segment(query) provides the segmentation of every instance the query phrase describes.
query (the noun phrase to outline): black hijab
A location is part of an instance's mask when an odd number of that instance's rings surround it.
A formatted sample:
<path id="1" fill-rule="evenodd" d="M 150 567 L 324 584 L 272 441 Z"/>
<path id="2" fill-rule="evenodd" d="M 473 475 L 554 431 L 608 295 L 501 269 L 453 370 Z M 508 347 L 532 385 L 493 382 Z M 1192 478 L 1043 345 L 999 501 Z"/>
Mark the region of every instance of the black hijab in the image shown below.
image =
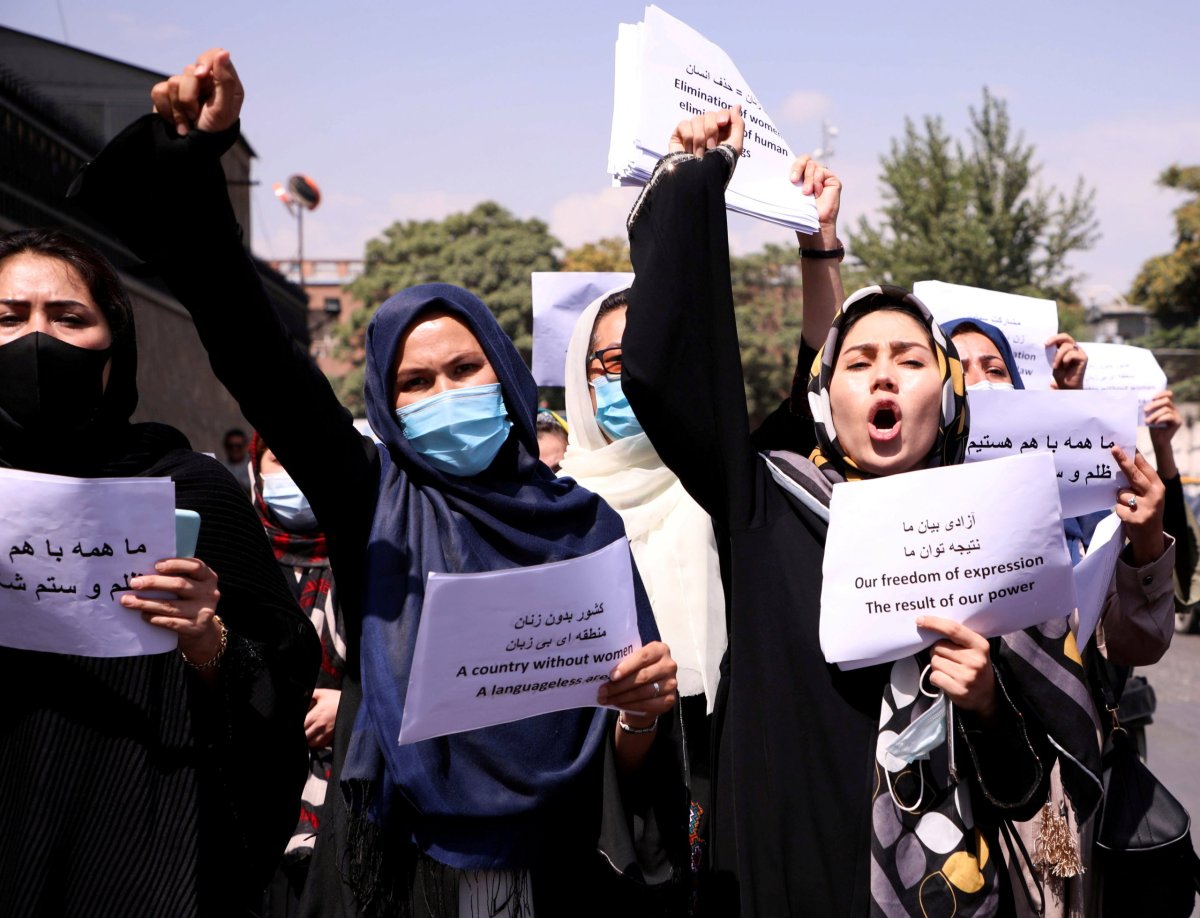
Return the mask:
<path id="1" fill-rule="evenodd" d="M 137 349 L 132 307 L 112 265 L 101 254 L 64 233 L 46 229 L 20 230 L 0 237 L 0 265 L 8 258 L 26 255 L 56 259 L 79 274 L 106 319 L 112 336 L 109 377 L 93 411 L 77 423 L 57 424 L 52 416 L 21 420 L 9 409 L 11 397 L 35 404 L 58 381 L 53 376 L 57 368 L 47 356 L 48 344 L 59 352 L 70 345 L 44 340 L 49 336 L 27 336 L 0 347 L 0 466 L 80 477 L 107 477 L 139 474 L 171 450 L 190 446 L 179 431 L 158 423 L 130 424 L 130 418 L 137 405 Z M 36 362 L 27 359 L 35 346 L 40 351 Z"/>

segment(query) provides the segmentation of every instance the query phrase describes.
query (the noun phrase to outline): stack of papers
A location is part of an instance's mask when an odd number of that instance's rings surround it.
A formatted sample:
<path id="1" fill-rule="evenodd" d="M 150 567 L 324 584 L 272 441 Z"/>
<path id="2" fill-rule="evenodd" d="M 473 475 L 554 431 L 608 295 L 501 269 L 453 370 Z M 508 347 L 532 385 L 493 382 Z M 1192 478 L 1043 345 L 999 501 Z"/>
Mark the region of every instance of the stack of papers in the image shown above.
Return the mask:
<path id="1" fill-rule="evenodd" d="M 616 73 L 609 167 L 616 185 L 642 185 L 648 181 L 658 160 L 668 152 L 668 140 L 679 121 L 714 110 L 741 105 L 746 124 L 743 155 L 725 195 L 728 209 L 810 234 L 819 230 L 815 199 L 802 194 L 789 178 L 794 154 L 727 54 L 691 28 L 654 6 L 648 6 L 642 23 L 620 25 L 616 47 Z"/>

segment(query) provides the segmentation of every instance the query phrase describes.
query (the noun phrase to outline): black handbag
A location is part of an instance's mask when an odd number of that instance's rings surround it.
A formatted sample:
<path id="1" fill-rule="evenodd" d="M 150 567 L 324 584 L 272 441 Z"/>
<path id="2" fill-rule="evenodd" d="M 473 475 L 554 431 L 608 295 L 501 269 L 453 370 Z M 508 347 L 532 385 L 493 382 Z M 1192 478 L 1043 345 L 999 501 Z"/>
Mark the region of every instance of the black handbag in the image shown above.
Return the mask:
<path id="1" fill-rule="evenodd" d="M 1129 733 L 1119 724 L 1117 713 L 1128 670 L 1117 670 L 1093 652 L 1090 656 L 1094 687 L 1099 690 L 1103 705 L 1112 718 L 1112 728 L 1102 760 L 1104 794 L 1095 832 L 1094 865 L 1098 878 L 1099 914 L 1106 918 L 1121 918 L 1151 914 L 1165 918 L 1189 918 L 1200 886 L 1200 864 L 1191 842 L 1189 813 L 1154 776 L 1139 757 Z"/>

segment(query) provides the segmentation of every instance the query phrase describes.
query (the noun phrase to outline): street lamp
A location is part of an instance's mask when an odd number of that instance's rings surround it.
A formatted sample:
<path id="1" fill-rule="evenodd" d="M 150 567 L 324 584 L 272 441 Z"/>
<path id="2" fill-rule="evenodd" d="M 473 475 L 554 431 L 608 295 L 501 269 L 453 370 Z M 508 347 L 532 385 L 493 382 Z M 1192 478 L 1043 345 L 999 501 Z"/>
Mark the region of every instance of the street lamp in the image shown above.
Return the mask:
<path id="1" fill-rule="evenodd" d="M 298 269 L 299 283 L 302 287 L 304 283 L 303 225 L 303 214 L 305 210 L 313 210 L 319 205 L 321 198 L 318 186 L 307 176 L 300 174 L 293 174 L 287 181 L 286 189 L 281 183 L 274 183 L 273 191 L 276 196 L 297 220 L 298 250 Z"/>

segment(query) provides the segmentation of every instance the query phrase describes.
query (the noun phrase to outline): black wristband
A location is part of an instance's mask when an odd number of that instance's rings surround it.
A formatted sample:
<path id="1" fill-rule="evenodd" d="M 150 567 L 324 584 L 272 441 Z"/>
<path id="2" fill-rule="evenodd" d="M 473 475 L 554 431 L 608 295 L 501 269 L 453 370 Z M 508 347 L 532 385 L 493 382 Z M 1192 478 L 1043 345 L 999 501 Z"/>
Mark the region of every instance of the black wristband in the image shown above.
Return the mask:
<path id="1" fill-rule="evenodd" d="M 842 244 L 832 249 L 809 249 L 802 247 L 798 248 L 801 258 L 822 259 L 832 259 L 836 258 L 839 262 L 845 257 L 845 249 Z"/>

